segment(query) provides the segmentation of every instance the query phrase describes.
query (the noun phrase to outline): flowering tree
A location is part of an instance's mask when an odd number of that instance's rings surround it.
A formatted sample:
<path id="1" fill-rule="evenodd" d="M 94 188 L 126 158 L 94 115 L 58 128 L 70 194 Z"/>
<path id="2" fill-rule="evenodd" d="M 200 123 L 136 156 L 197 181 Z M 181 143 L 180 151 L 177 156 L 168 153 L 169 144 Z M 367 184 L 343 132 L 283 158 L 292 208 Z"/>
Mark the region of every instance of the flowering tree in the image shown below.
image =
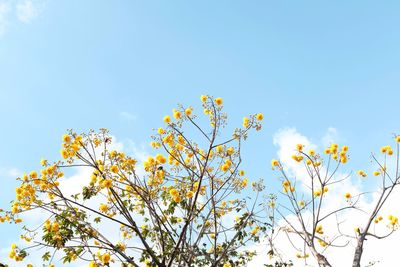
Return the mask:
<path id="1" fill-rule="evenodd" d="M 244 266 L 254 256 L 254 252 L 246 249 L 245 244 L 259 241 L 260 233 L 265 232 L 269 225 L 260 213 L 264 208 L 258 205 L 257 198 L 262 186 L 256 182 L 252 184 L 254 198 L 242 192 L 249 184 L 241 167 L 241 146 L 250 129 L 261 130 L 262 113 L 243 118 L 243 127 L 235 129 L 232 135 L 225 139 L 221 136 L 228 117 L 222 111 L 223 99 L 206 96 L 200 96 L 206 120 L 197 117 L 190 106 L 174 109 L 172 116 L 164 116 L 165 127 L 156 130 L 150 145 L 161 151 L 143 162 L 144 171 L 142 175 L 136 160 L 120 151 L 111 149 L 112 138 L 105 129 L 85 134 L 78 134 L 71 130 L 62 137 L 61 160 L 52 162 L 45 160 L 40 161 L 43 168 L 38 172 L 33 171 L 19 178 L 20 185 L 16 189 L 16 198 L 12 203 L 11 211 L 2 212 L 1 221 L 22 223 L 21 214 L 37 210 L 48 216 L 37 228 L 24 227 L 25 232 L 21 237 L 32 244 L 27 247 L 21 247 L 13 244 L 9 257 L 21 262 L 35 248 L 43 248 L 43 261 L 53 267 L 54 257 L 61 254 L 64 263 L 79 259 L 87 262 L 89 266 L 108 266 L 113 263 L 119 263 L 123 266 Z M 90 181 L 76 194 L 67 196 L 62 186 L 65 169 L 76 167 L 91 169 Z M 119 233 L 119 238 L 108 236 L 104 228 L 104 223 L 112 224 Z"/>
<path id="2" fill-rule="evenodd" d="M 352 267 L 360 267 L 364 244 L 368 237 L 382 239 L 392 234 L 398 227 L 398 217 L 388 214 L 387 229 L 381 229 L 377 234 L 378 224 L 382 224 L 383 216 L 379 213 L 396 186 L 400 183 L 399 164 L 399 150 L 400 136 L 395 136 L 396 144 L 395 153 L 391 146 L 382 147 L 383 160 L 378 160 L 377 156 L 372 154 L 373 162 L 378 166 L 373 175 L 381 178 L 381 186 L 376 193 L 377 195 L 371 208 L 365 209 L 358 205 L 360 199 L 366 192 L 355 195 L 350 192 L 345 192 L 343 196 L 347 204 L 332 209 L 324 208 L 324 204 L 329 198 L 329 188 L 344 182 L 349 176 L 338 175 L 339 168 L 348 161 L 348 146 L 343 146 L 340 150 L 337 144 L 333 144 L 321 154 L 312 149 L 305 153 L 303 144 L 298 144 L 292 159 L 300 164 L 308 177 L 304 180 L 298 180 L 288 174 L 287 169 L 281 162 L 275 159 L 271 161 L 272 167 L 280 173 L 283 191 L 288 201 L 288 205 L 280 205 L 278 211 L 287 224 L 284 228 L 289 237 L 293 235 L 300 237 L 304 244 L 303 249 L 293 244 L 299 251 L 296 257 L 304 259 L 306 265 L 309 250 L 320 266 L 331 266 L 332 260 L 327 259 L 324 253 L 328 247 L 346 247 L 351 240 L 355 240 L 355 249 Z M 347 211 L 362 212 L 367 214 L 364 222 L 355 226 L 354 233 L 344 233 L 341 229 L 342 222 L 338 220 L 338 214 Z M 325 234 L 323 224 L 333 218 L 337 220 L 337 232 L 330 236 Z M 367 177 L 366 171 L 360 170 L 356 173 L 361 177 Z M 389 158 L 393 158 L 391 165 L 395 166 L 394 170 L 388 170 Z M 301 193 L 296 190 L 299 186 L 303 186 Z M 288 219 L 288 213 L 292 216 L 293 220 Z"/>

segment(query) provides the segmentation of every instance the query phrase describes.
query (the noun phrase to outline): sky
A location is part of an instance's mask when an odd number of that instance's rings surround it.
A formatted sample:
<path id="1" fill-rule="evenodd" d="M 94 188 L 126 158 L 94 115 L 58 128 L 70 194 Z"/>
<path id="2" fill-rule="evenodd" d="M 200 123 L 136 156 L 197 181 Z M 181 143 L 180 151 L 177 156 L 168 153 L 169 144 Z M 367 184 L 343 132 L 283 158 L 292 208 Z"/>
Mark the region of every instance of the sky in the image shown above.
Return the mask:
<path id="1" fill-rule="evenodd" d="M 278 133 L 286 131 L 303 136 L 320 148 L 333 140 L 350 147 L 350 169 L 369 168 L 370 153 L 391 142 L 393 133 L 400 133 L 397 108 L 400 97 L 400 37 L 399 22 L 400 3 L 395 1 L 242 1 L 106 1 L 0 0 L 0 120 L 3 126 L 0 135 L 1 150 L 0 157 L 0 206 L 5 207 L 14 196 L 14 178 L 24 172 L 39 168 L 40 158 L 58 159 L 62 133 L 71 128 L 83 132 L 93 129 L 106 128 L 132 153 L 152 153 L 148 143 L 153 129 L 162 125 L 162 118 L 180 103 L 200 108 L 200 95 L 207 94 L 224 99 L 224 107 L 232 127 L 241 125 L 242 116 L 261 111 L 265 116 L 263 131 L 251 135 L 244 148 L 245 167 L 252 179 L 265 178 L 267 190 L 273 191 L 280 187 L 269 161 L 277 155 L 282 143 L 276 142 Z M 13 226 L 1 225 L 0 230 L 0 248 L 7 248 L 20 233 Z M 368 179 L 363 186 L 370 188 L 376 183 Z"/>

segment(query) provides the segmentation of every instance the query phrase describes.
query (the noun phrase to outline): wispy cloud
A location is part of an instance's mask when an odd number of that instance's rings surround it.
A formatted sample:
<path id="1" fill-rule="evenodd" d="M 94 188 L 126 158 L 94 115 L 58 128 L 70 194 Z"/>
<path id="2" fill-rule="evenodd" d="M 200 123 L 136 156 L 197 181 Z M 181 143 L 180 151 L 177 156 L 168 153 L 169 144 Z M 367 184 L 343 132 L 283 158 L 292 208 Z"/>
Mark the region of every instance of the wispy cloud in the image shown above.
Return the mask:
<path id="1" fill-rule="evenodd" d="M 11 9 L 11 7 L 10 3 L 6 2 L 1 3 L 0 1 L 0 36 L 1 36 L 5 33 L 8 26 L 9 22 L 8 20 Z"/>
<path id="2" fill-rule="evenodd" d="M 38 16 L 38 8 L 35 6 L 31 0 L 26 0 L 26 1 L 19 3 L 16 6 L 16 13 L 18 20 L 24 23 L 29 23 Z"/>
<path id="3" fill-rule="evenodd" d="M 29 0 L 0 0 L 0 37 L 4 35 L 8 30 L 12 24 L 19 22 L 25 24 L 29 24 L 37 18 L 41 12 L 45 4 L 45 0 L 35 0 L 37 1 Z"/>
<path id="4" fill-rule="evenodd" d="M 137 119 L 136 115 L 133 114 L 125 111 L 123 111 L 119 113 L 119 118 L 124 121 L 128 121 L 131 122 L 136 120 Z"/>
<path id="5" fill-rule="evenodd" d="M 1 176 L 9 178 L 15 178 L 21 175 L 22 173 L 22 171 L 14 167 L 0 167 L 0 176 Z"/>

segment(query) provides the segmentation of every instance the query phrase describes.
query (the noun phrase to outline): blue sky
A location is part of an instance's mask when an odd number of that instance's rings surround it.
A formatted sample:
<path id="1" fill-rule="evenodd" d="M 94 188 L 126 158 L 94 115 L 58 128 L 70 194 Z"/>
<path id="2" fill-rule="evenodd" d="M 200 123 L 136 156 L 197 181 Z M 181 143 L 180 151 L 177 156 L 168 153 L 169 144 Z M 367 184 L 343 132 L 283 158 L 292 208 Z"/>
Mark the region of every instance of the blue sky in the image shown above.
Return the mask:
<path id="1" fill-rule="evenodd" d="M 399 22 L 400 3 L 395 1 L 304 1 L 113 1 L 52 1 L 0 0 L 0 119 L 2 123 L 0 165 L 2 184 L 0 191 L 0 205 L 5 206 L 14 194 L 14 183 L 9 174 L 11 169 L 26 171 L 39 168 L 40 157 L 55 159 L 59 158 L 60 136 L 69 128 L 85 131 L 105 127 L 120 140 L 131 140 L 140 147 L 148 144 L 152 129 L 162 124 L 162 117 L 179 103 L 199 107 L 199 96 L 204 93 L 224 98 L 231 125 L 240 125 L 242 117 L 250 113 L 261 112 L 265 115 L 264 129 L 250 138 L 246 145 L 247 167 L 256 180 L 260 177 L 275 181 L 268 162 L 277 154 L 272 139 L 275 132 L 286 127 L 294 127 L 304 135 L 318 143 L 330 127 L 337 129 L 337 138 L 350 146 L 352 165 L 356 169 L 369 162 L 368 153 L 389 142 L 393 133 L 400 132 L 398 109 L 400 76 L 400 37 Z M 0 233 L 3 237 L 0 246 L 4 248 L 17 233 L 7 226 L 1 226 Z M 23 18 L 18 12 L 18 4 L 22 5 L 31 2 Z"/>

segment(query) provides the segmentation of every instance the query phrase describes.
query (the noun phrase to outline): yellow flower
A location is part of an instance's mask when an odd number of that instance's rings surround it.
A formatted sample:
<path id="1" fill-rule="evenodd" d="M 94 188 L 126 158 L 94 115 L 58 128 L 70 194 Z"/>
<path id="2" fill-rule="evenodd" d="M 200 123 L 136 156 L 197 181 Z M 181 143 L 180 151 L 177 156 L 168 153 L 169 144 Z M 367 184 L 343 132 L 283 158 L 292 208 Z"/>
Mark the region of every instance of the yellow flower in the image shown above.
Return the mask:
<path id="1" fill-rule="evenodd" d="M 53 224 L 51 226 L 51 231 L 53 232 L 57 232 L 59 230 L 59 226 L 58 222 L 53 222 Z"/>
<path id="2" fill-rule="evenodd" d="M 192 113 L 192 108 L 188 108 L 186 109 L 185 110 L 185 114 L 186 116 L 190 116 Z"/>
<path id="3" fill-rule="evenodd" d="M 258 233 L 259 229 L 259 228 L 257 225 L 256 227 L 252 229 L 251 234 L 252 235 L 256 235 Z"/>
<path id="4" fill-rule="evenodd" d="M 90 261 L 89 266 L 90 267 L 98 267 L 97 263 L 93 261 Z"/>
<path id="5" fill-rule="evenodd" d="M 317 197 L 321 196 L 321 190 L 317 189 L 319 190 L 315 190 L 314 192 L 314 196 Z"/>
<path id="6" fill-rule="evenodd" d="M 229 170 L 229 165 L 226 164 L 222 164 L 224 165 L 220 165 L 222 166 L 220 167 L 223 172 L 225 172 Z"/>
<path id="7" fill-rule="evenodd" d="M 301 155 L 292 155 L 292 159 L 298 162 L 301 162 L 303 160 L 303 156 Z"/>
<path id="8" fill-rule="evenodd" d="M 165 130 L 164 129 L 160 127 L 160 129 L 159 127 L 157 131 L 159 135 L 160 134 L 162 134 L 160 135 L 165 134 Z"/>
<path id="9" fill-rule="evenodd" d="M 189 191 L 186 193 L 186 197 L 190 199 L 191 198 L 194 196 L 194 192 L 193 191 Z"/>
<path id="10" fill-rule="evenodd" d="M 400 143 L 400 135 L 397 135 L 395 138 L 396 142 Z"/>
<path id="11" fill-rule="evenodd" d="M 302 150 L 304 146 L 303 144 L 298 144 L 297 143 L 296 148 L 298 151 L 302 151 Z"/>
<path id="12" fill-rule="evenodd" d="M 177 189 L 173 188 L 169 191 L 169 192 L 171 196 L 172 196 L 175 197 L 173 196 L 179 195 L 179 193 Z"/>
<path id="13" fill-rule="evenodd" d="M 63 142 L 66 143 L 70 143 L 71 142 L 71 138 L 68 134 L 64 134 L 62 138 Z"/>
<path id="14" fill-rule="evenodd" d="M 102 262 L 106 264 L 110 262 L 110 254 L 108 253 L 106 253 L 102 255 L 101 260 Z"/>
<path id="15" fill-rule="evenodd" d="M 99 207 L 100 211 L 104 213 L 108 211 L 108 206 L 105 204 L 100 204 L 100 209 Z"/>
<path id="16" fill-rule="evenodd" d="M 256 119 L 259 121 L 263 120 L 264 116 L 262 113 L 258 113 L 257 115 L 256 113 Z"/>
<path id="17" fill-rule="evenodd" d="M 167 163 L 166 162 L 166 158 L 161 154 L 157 154 L 156 156 L 156 160 L 161 164 Z"/>
<path id="18" fill-rule="evenodd" d="M 348 192 L 346 192 L 345 195 L 344 195 L 347 200 L 351 198 L 351 194 Z"/>
<path id="19" fill-rule="evenodd" d="M 47 164 L 47 160 L 42 158 L 40 162 L 41 166 L 45 166 Z"/>
<path id="20" fill-rule="evenodd" d="M 239 173 L 240 176 L 244 176 L 245 174 L 244 170 L 240 170 Z"/>
<path id="21" fill-rule="evenodd" d="M 173 114 L 174 118 L 177 120 L 181 119 L 181 113 L 178 111 L 174 111 Z"/>
<path id="22" fill-rule="evenodd" d="M 37 176 L 37 172 L 33 171 L 32 172 L 31 171 L 29 175 L 32 179 L 36 179 L 38 175 Z"/>
<path id="23" fill-rule="evenodd" d="M 106 188 L 111 188 L 112 184 L 112 180 L 110 179 L 106 179 L 102 182 L 102 186 Z"/>
<path id="24" fill-rule="evenodd" d="M 311 149 L 310 148 L 309 153 L 310 156 L 314 156 L 315 154 L 315 150 Z"/>
<path id="25" fill-rule="evenodd" d="M 233 147 L 229 147 L 226 151 L 228 155 L 232 155 L 234 152 L 234 148 Z"/>
<path id="26" fill-rule="evenodd" d="M 246 178 L 245 177 L 242 181 L 241 185 L 242 187 L 246 187 L 248 183 L 248 179 Z"/>
<path id="27" fill-rule="evenodd" d="M 380 174 L 380 172 L 378 171 L 374 171 L 373 174 L 375 176 L 379 176 Z"/>
<path id="28" fill-rule="evenodd" d="M 367 175 L 364 171 L 360 170 L 356 173 L 359 173 L 357 174 L 363 177 L 366 177 Z"/>
<path id="29" fill-rule="evenodd" d="M 305 202 L 306 201 L 302 200 L 298 202 L 298 204 L 300 207 L 304 207 L 305 206 Z"/>
<path id="30" fill-rule="evenodd" d="M 118 166 L 114 165 L 113 164 L 110 168 L 111 172 L 116 173 L 118 173 L 119 169 Z"/>
<path id="31" fill-rule="evenodd" d="M 248 128 L 249 126 L 249 119 L 246 117 L 244 117 L 243 120 L 243 126 L 244 128 Z"/>
<path id="32" fill-rule="evenodd" d="M 200 98 L 203 103 L 207 100 L 207 96 L 205 95 L 201 95 L 201 97 Z"/>
<path id="33" fill-rule="evenodd" d="M 175 195 L 173 198 L 174 202 L 177 202 L 178 203 L 182 201 L 182 199 L 180 195 Z"/>
<path id="34" fill-rule="evenodd" d="M 69 155 L 68 151 L 67 151 L 63 149 L 61 149 L 60 152 L 63 159 L 67 159 L 69 156 Z"/>
<path id="35" fill-rule="evenodd" d="M 271 162 L 272 167 L 278 167 L 279 165 L 279 161 L 275 159 L 272 159 Z"/>
<path id="36" fill-rule="evenodd" d="M 321 225 L 317 225 L 316 230 L 315 228 L 316 233 L 321 234 L 323 234 L 324 233 L 323 228 Z"/>
<path id="37" fill-rule="evenodd" d="M 222 105 L 223 101 L 223 99 L 221 98 L 217 98 L 216 97 L 215 102 L 217 105 Z"/>
<path id="38" fill-rule="evenodd" d="M 164 122 L 166 123 L 170 123 L 171 119 L 169 115 L 166 115 L 163 119 Z"/>

